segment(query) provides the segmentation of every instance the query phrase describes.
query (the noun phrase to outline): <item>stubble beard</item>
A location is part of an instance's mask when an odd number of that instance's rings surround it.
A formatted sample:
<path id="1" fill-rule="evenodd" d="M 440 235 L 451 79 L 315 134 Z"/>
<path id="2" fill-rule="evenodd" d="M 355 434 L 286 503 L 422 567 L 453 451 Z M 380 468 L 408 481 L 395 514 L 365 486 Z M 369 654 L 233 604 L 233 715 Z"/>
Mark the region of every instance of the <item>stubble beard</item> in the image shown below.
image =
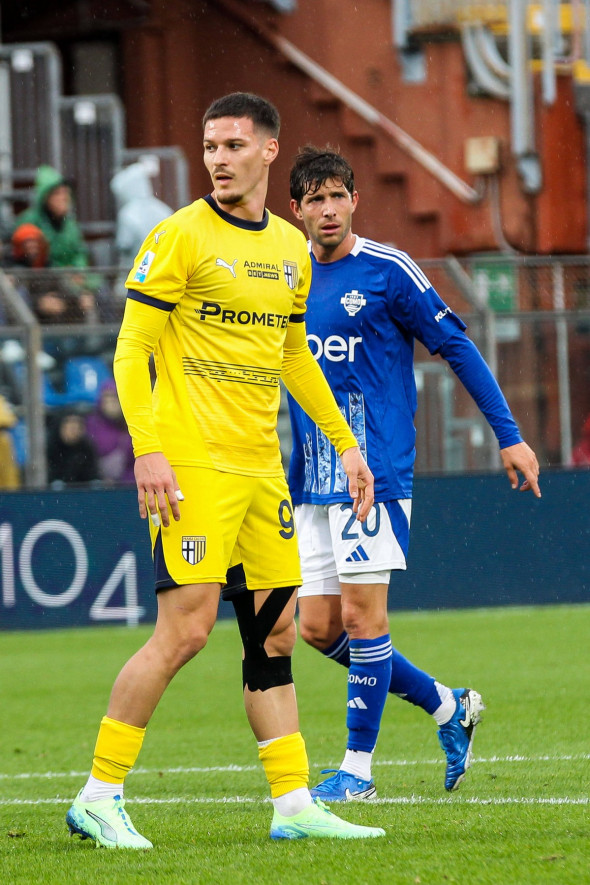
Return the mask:
<path id="1" fill-rule="evenodd" d="M 234 205 L 240 203 L 243 199 L 243 195 L 234 193 L 222 194 L 216 191 L 216 198 L 218 203 L 224 205 Z"/>
<path id="2" fill-rule="evenodd" d="M 327 252 L 332 253 L 340 246 L 346 235 L 339 232 L 336 237 L 328 235 L 320 235 L 317 239 L 318 244 Z"/>

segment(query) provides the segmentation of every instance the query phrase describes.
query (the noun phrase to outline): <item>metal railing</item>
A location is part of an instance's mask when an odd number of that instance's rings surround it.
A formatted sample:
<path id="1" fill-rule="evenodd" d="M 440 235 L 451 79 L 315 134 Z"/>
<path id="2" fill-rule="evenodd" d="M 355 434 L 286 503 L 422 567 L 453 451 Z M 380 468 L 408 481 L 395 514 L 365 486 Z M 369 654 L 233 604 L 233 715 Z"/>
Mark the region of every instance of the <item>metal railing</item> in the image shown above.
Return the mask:
<path id="1" fill-rule="evenodd" d="M 23 485 L 28 488 L 44 487 L 47 481 L 46 438 L 47 419 L 55 411 L 65 408 L 85 412 L 97 399 L 99 379 L 110 375 L 115 342 L 123 311 L 125 272 L 118 268 L 54 269 L 46 271 L 20 270 L 0 271 L 0 394 L 11 404 L 18 419 L 19 457 Z M 74 378 L 68 371 L 81 358 L 91 358 L 101 370 L 96 373 L 96 386 L 92 385 L 92 362 L 85 364 L 86 376 Z"/>
<path id="2" fill-rule="evenodd" d="M 467 322 L 468 331 L 497 377 L 525 439 L 536 450 L 543 465 L 567 466 L 590 408 L 590 256 L 570 256 L 557 259 L 494 255 L 463 259 L 428 260 L 419 263 L 443 299 Z M 41 322 L 35 300 L 25 294 L 33 272 L 0 276 L 0 393 L 13 403 L 27 437 L 26 461 L 22 464 L 23 486 L 37 487 L 45 485 L 45 429 L 47 420 L 66 406 L 87 414 L 95 401 L 100 380 L 112 371 L 112 358 L 124 304 L 124 273 L 117 268 L 92 268 L 92 280 L 100 282 L 90 314 L 62 315 L 57 322 Z M 499 466 L 497 441 L 477 407 L 443 359 L 431 357 L 422 345 L 416 344 L 415 370 L 418 393 L 416 469 L 418 473 L 443 473 L 496 470 Z M 285 400 L 278 419 L 284 459 L 288 459 L 291 443 Z M 55 274 L 71 284 L 72 270 L 52 270 L 50 281 L 55 284 Z M 82 380 L 71 373 L 82 361 L 86 375 Z"/>

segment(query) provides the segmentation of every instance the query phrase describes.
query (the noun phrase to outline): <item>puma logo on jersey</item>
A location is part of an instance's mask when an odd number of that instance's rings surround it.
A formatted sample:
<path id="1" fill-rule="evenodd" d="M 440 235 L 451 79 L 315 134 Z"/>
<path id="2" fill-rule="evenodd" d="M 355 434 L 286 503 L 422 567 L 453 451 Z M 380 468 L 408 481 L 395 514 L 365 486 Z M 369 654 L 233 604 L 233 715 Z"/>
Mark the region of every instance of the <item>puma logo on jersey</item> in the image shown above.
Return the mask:
<path id="1" fill-rule="evenodd" d="M 223 267 L 230 271 L 233 277 L 236 278 L 235 266 L 238 260 L 239 259 L 234 260 L 231 265 L 227 263 L 224 259 L 220 258 L 216 258 L 216 265 Z"/>

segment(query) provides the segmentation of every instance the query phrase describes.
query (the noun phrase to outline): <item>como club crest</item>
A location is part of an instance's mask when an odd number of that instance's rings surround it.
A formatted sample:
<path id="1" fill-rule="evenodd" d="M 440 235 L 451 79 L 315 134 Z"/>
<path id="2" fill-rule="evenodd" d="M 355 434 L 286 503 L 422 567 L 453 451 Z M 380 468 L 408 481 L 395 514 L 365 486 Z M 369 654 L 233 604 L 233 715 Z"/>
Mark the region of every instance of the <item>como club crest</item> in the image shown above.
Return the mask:
<path id="1" fill-rule="evenodd" d="M 183 557 L 190 565 L 194 565 L 198 563 L 204 558 L 206 550 L 206 536 L 182 536 L 182 553 Z"/>
<path id="2" fill-rule="evenodd" d="M 292 291 L 296 288 L 298 280 L 298 267 L 295 262 L 284 260 L 283 263 L 283 271 L 287 284 Z"/>
<path id="3" fill-rule="evenodd" d="M 355 316 L 367 302 L 365 296 L 354 288 L 352 291 L 346 293 L 340 300 L 340 302 L 344 307 L 349 316 Z"/>

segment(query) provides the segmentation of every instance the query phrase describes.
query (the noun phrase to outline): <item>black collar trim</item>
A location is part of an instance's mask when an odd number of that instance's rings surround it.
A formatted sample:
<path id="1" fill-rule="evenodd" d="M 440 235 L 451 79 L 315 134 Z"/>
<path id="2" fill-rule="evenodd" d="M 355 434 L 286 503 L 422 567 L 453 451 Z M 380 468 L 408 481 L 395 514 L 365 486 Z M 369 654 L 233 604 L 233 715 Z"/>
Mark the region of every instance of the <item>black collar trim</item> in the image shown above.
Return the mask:
<path id="1" fill-rule="evenodd" d="M 269 220 L 269 213 L 265 208 L 264 212 L 263 219 L 259 222 L 238 218 L 226 212 L 220 208 L 214 199 L 211 194 L 204 196 L 204 201 L 211 207 L 216 214 L 229 224 L 245 230 L 254 231 L 262 231 L 268 226 Z"/>

